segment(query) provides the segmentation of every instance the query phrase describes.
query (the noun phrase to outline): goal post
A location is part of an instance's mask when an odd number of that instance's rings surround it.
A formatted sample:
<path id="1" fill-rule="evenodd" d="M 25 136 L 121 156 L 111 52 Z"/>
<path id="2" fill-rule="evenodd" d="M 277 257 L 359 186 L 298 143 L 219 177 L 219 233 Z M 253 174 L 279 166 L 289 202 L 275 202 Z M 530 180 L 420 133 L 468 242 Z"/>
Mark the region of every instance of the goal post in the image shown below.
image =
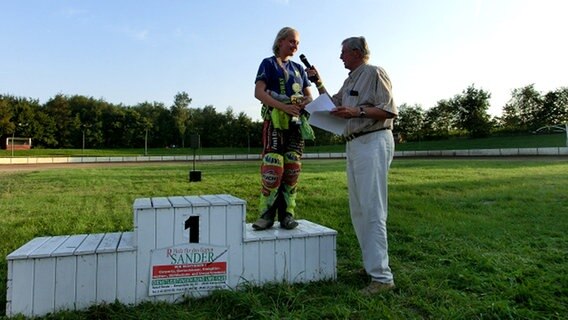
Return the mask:
<path id="1" fill-rule="evenodd" d="M 32 143 L 32 139 L 30 138 L 14 137 L 7 137 L 6 139 L 6 143 L 5 145 L 7 150 L 27 150 L 31 149 Z"/>

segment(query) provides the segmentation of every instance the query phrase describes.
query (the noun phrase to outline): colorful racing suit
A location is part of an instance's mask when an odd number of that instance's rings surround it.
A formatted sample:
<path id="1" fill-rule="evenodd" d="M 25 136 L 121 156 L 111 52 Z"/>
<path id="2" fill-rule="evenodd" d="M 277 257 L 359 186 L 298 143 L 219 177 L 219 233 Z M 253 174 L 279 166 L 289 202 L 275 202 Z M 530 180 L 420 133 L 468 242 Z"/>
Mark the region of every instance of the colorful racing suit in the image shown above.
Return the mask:
<path id="1" fill-rule="evenodd" d="M 289 119 L 287 115 L 276 109 L 262 105 L 262 115 L 264 120 L 262 136 L 263 148 L 261 168 L 261 191 L 259 209 L 261 215 L 268 212 L 273 215 L 278 210 L 279 220 L 285 213 L 294 214 L 296 206 L 297 183 L 301 170 L 301 157 L 303 153 L 304 143 L 299 125 Z M 299 92 L 294 92 L 293 87 L 300 87 L 302 92 L 309 84 L 305 71 L 299 64 L 289 60 L 281 68 L 274 56 L 263 60 L 257 73 L 256 81 L 262 80 L 267 84 L 267 90 L 289 97 Z"/>

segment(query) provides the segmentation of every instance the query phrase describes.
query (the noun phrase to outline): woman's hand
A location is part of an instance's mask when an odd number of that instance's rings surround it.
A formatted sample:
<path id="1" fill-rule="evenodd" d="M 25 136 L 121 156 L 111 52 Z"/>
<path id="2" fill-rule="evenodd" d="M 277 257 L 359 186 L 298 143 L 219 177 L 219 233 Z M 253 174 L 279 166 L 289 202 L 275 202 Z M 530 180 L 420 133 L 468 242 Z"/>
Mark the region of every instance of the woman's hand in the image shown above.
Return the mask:
<path id="1" fill-rule="evenodd" d="M 282 108 L 281 109 L 281 110 L 292 116 L 298 116 L 300 115 L 300 111 L 304 108 L 299 105 L 293 104 L 282 104 L 286 107 Z"/>
<path id="2" fill-rule="evenodd" d="M 300 109 L 301 110 L 305 109 L 306 105 L 313 101 L 314 100 L 310 97 L 312 96 L 306 96 L 299 98 L 295 99 L 294 104 L 298 106 Z"/>

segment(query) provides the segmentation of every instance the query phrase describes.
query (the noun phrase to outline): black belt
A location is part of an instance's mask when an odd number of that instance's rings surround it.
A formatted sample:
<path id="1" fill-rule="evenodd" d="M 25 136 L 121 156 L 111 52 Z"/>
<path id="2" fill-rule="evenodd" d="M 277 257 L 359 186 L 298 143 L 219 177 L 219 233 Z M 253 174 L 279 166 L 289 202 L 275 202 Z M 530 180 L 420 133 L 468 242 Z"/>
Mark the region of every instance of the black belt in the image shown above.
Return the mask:
<path id="1" fill-rule="evenodd" d="M 390 128 L 386 127 L 378 129 L 369 131 L 359 132 L 353 133 L 345 137 L 346 141 L 350 141 L 358 137 L 371 133 L 379 131 L 388 130 L 390 130 Z"/>

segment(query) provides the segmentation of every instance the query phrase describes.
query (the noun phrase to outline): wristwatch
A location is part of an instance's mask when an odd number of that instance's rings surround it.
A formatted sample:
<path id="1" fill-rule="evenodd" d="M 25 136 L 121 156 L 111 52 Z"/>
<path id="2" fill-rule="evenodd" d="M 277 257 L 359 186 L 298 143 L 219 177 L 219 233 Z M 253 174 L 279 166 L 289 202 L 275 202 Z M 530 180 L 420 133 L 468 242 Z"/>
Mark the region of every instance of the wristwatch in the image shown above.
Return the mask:
<path id="1" fill-rule="evenodd" d="M 365 112 L 363 107 L 359 107 L 359 117 L 362 118 L 366 117 L 366 112 Z"/>

